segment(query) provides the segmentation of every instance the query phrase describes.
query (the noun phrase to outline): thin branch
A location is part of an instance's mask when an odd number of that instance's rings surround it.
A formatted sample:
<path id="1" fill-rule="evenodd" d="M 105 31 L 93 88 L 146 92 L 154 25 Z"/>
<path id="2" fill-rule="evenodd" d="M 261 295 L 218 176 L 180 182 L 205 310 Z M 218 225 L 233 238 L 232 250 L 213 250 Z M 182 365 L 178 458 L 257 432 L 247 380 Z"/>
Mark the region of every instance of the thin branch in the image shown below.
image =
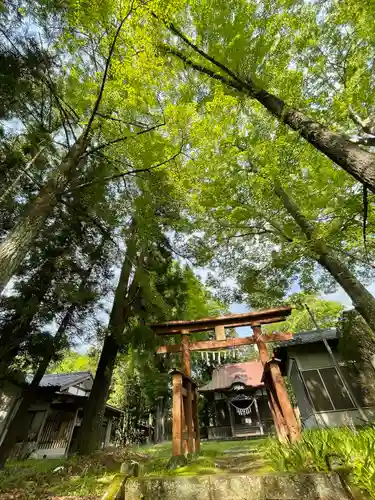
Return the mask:
<path id="1" fill-rule="evenodd" d="M 128 122 L 115 117 L 104 114 L 97 112 L 96 115 L 102 118 L 117 122 L 122 123 L 128 125 L 134 126 L 140 128 L 146 127 L 149 125 L 138 121 L 136 122 Z"/>
<path id="2" fill-rule="evenodd" d="M 358 127 L 364 132 L 370 135 L 375 135 L 375 126 L 372 122 L 370 118 L 363 120 L 360 117 L 353 109 L 350 105 L 349 108 L 349 116 Z"/>
<path id="3" fill-rule="evenodd" d="M 227 240 L 235 238 L 239 238 L 249 236 L 255 236 L 269 234 L 275 234 L 273 231 L 269 230 L 260 230 L 260 229 L 257 231 L 244 233 L 231 235 L 224 238 Z"/>
<path id="4" fill-rule="evenodd" d="M 121 30 L 126 20 L 128 19 L 132 12 L 134 3 L 132 2 L 129 10 L 125 17 L 121 20 L 111 44 L 108 56 L 106 62 L 101 84 L 97 98 L 87 125 L 83 136 L 84 141 L 88 136 L 91 130 L 91 128 L 102 99 L 110 65 L 112 57 L 114 52 L 115 46 Z"/>
<path id="5" fill-rule="evenodd" d="M 282 237 L 287 241 L 289 242 L 293 242 L 293 239 L 286 235 L 282 229 L 278 224 L 273 221 L 267 220 L 267 221 L 279 234 Z M 274 232 L 273 234 L 275 234 Z"/>
<path id="6" fill-rule="evenodd" d="M 360 258 L 360 257 L 355 256 L 352 254 L 340 248 L 335 247 L 330 245 L 327 246 L 337 252 L 341 253 L 345 255 L 349 258 L 366 265 L 372 268 L 373 269 L 375 269 L 375 265 L 368 261 Z"/>
<path id="7" fill-rule="evenodd" d="M 239 83 L 242 88 L 243 83 L 239 77 L 223 64 L 216 60 L 212 57 L 207 54 L 191 41 L 180 31 L 171 23 L 165 22 L 164 23 L 169 30 L 179 38 L 186 44 L 196 52 L 204 58 L 223 71 L 235 81 Z M 156 14 L 152 13 L 153 16 L 158 19 Z"/>
<path id="8" fill-rule="evenodd" d="M 47 146 L 43 146 L 27 164 L 23 169 L 21 166 L 22 173 L 17 176 L 16 178 L 9 187 L 4 192 L 0 197 L 0 202 L 4 200 L 4 199 L 13 189 L 18 183 L 21 179 L 23 175 L 27 175 L 32 182 L 36 181 L 29 175 L 28 171 L 45 148 Z"/>
<path id="9" fill-rule="evenodd" d="M 97 145 L 99 146 L 94 147 L 82 154 L 83 158 L 84 157 L 96 152 L 109 146 L 126 140 L 136 136 L 141 135 L 154 130 L 160 127 L 165 125 L 165 123 L 161 123 L 149 128 L 135 133 L 130 135 L 118 138 L 103 144 Z"/>
<path id="10" fill-rule="evenodd" d="M 146 168 L 130 170 L 124 172 L 120 172 L 116 174 L 97 179 L 83 183 L 65 192 L 64 194 L 68 194 L 72 192 L 86 187 L 95 184 L 107 182 L 115 179 L 124 177 L 124 176 L 138 173 L 143 172 L 148 172 L 162 166 L 175 159 L 181 152 L 180 150 L 169 158 L 155 165 Z"/>
<path id="11" fill-rule="evenodd" d="M 375 137 L 360 137 L 356 138 L 350 138 L 350 141 L 355 144 L 360 145 L 371 147 L 372 145 L 374 148 L 375 144 Z"/>
<path id="12" fill-rule="evenodd" d="M 234 88 L 240 91 L 243 91 L 243 86 L 236 81 L 227 79 L 227 78 L 206 67 L 195 62 L 187 56 L 181 51 L 167 45 L 160 45 L 160 49 L 164 51 L 165 53 L 173 55 L 177 57 L 181 60 L 187 65 L 194 69 L 215 79 L 226 85 Z"/>

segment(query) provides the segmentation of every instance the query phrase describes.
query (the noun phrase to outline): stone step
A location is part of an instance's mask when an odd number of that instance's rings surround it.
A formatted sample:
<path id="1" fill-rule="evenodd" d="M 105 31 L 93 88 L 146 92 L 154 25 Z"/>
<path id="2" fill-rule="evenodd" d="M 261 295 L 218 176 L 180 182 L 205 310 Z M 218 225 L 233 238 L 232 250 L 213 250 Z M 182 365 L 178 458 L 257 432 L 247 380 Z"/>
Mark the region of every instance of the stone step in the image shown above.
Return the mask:
<path id="1" fill-rule="evenodd" d="M 186 476 L 159 478 L 130 478 L 125 484 L 125 500 L 132 500 L 177 500 L 190 500 L 194 499 L 205 500 L 334 500 L 351 500 L 344 488 L 337 473 L 289 474 L 275 474 L 262 475 L 218 475 Z"/>
<path id="2" fill-rule="evenodd" d="M 256 453 L 259 451 L 257 448 L 251 448 L 237 447 L 233 447 L 223 451 L 224 454 L 230 454 L 245 453 L 249 454 Z"/>

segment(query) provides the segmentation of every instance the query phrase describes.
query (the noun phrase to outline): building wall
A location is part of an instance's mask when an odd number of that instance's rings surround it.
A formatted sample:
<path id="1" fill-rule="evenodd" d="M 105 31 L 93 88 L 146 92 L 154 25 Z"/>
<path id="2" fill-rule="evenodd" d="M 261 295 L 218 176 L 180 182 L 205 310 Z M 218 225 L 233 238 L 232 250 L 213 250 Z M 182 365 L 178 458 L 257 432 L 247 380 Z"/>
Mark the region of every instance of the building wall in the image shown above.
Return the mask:
<path id="1" fill-rule="evenodd" d="M 338 411 L 326 412 L 318 412 L 311 415 L 304 422 L 304 427 L 307 429 L 331 427 L 352 426 L 352 425 L 356 426 L 363 425 L 363 420 L 358 410 L 353 410 Z M 371 421 L 375 419 L 375 407 L 373 408 L 367 408 L 363 410 Z"/>
<path id="2" fill-rule="evenodd" d="M 0 444 L 4 437 L 7 425 L 15 411 L 20 401 L 19 398 L 21 392 L 21 388 L 9 382 L 3 382 L 0 386 Z"/>
<path id="3" fill-rule="evenodd" d="M 312 345 L 298 347 L 298 346 L 288 349 L 288 357 L 296 359 L 299 369 L 302 370 L 325 368 L 333 366 L 332 360 L 329 354 L 325 349 L 323 345 L 317 344 L 316 345 L 312 344 Z M 335 352 L 336 359 L 339 360 L 338 354 Z"/>
<path id="4" fill-rule="evenodd" d="M 57 448 L 39 448 L 30 455 L 30 458 L 38 459 L 49 458 L 61 458 L 65 457 L 66 447 L 59 447 Z"/>
<path id="5" fill-rule="evenodd" d="M 357 408 L 340 410 L 324 411 L 316 411 L 311 404 L 301 377 L 299 379 L 295 374 L 291 378 L 292 385 L 297 399 L 297 403 L 302 407 L 303 424 L 305 429 L 315 428 L 334 427 L 352 425 L 362 425 L 364 422 Z M 333 361 L 322 343 L 295 346 L 288 349 L 289 364 L 291 376 L 294 373 L 297 366 L 301 374 L 307 370 L 322 369 L 334 367 Z M 362 409 L 370 420 L 375 420 L 375 406 L 368 408 Z M 338 353 L 334 351 L 335 359 L 340 363 L 340 357 Z M 310 405 L 311 411 L 307 411 Z"/>

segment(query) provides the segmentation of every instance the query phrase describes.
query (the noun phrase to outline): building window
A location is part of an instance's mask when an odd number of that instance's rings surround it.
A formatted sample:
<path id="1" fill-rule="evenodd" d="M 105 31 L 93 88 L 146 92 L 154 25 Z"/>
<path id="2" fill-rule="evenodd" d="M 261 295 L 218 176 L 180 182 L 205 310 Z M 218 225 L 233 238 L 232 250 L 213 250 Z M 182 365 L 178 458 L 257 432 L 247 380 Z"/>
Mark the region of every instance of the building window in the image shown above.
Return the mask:
<path id="1" fill-rule="evenodd" d="M 309 399 L 309 395 L 303 382 L 302 377 L 295 360 L 292 360 L 292 367 L 290 373 L 290 382 L 294 392 L 301 415 L 302 418 L 305 419 L 309 417 L 313 412 L 311 401 Z"/>
<path id="2" fill-rule="evenodd" d="M 309 370 L 301 372 L 315 409 L 317 411 L 345 410 L 354 408 L 353 403 L 346 389 L 342 383 L 335 367 L 328 368 Z"/>

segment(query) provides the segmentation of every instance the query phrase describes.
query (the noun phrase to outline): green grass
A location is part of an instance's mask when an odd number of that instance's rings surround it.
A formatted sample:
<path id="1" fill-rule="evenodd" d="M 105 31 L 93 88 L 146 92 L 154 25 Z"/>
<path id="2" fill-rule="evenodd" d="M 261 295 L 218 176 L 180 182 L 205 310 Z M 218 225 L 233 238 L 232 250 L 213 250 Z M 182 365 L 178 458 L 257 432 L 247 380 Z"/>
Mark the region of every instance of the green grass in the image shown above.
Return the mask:
<path id="1" fill-rule="evenodd" d="M 266 440 L 262 439 L 257 440 L 233 441 L 211 441 L 202 443 L 199 457 L 191 461 L 184 467 L 174 470 L 167 470 L 166 467 L 171 455 L 171 443 L 167 443 L 150 447 L 139 447 L 132 450 L 145 458 L 139 460 L 142 464 L 142 473 L 146 476 L 158 476 L 162 475 L 175 476 L 177 475 L 182 476 L 203 474 L 234 473 L 238 472 L 237 467 L 223 469 L 217 466 L 217 462 L 226 460 L 229 464 L 231 457 L 224 452 L 233 449 L 240 451 L 252 453 L 250 458 L 244 458 L 242 461 L 252 463 L 256 457 L 258 460 L 256 465 L 260 464 L 253 472 L 262 473 L 270 471 L 269 464 L 263 459 L 263 447 Z"/>
<path id="2" fill-rule="evenodd" d="M 115 474 L 119 471 L 121 462 L 116 460 L 111 456 L 107 456 L 102 453 L 91 457 L 72 457 L 68 459 L 54 459 L 30 460 L 15 462 L 9 462 L 4 470 L 0 472 L 0 498 L 7 498 L 5 494 L 11 495 L 18 500 L 34 500 L 43 498 L 64 496 L 100 498 Z M 53 472 L 58 466 L 63 466 L 62 470 Z"/>
<path id="3" fill-rule="evenodd" d="M 275 439 L 269 439 L 264 446 L 265 453 L 274 471 L 303 472 L 337 470 L 347 474 L 351 484 L 375 498 L 375 429 L 371 427 L 366 427 L 359 430 L 354 430 L 347 428 L 324 429 L 305 431 L 300 442 L 292 445 L 282 445 Z"/>
<path id="4" fill-rule="evenodd" d="M 290 472 L 324 472 L 334 468 L 346 473 L 350 470 L 350 482 L 375 499 L 375 428 L 367 427 L 357 431 L 348 428 L 305 431 L 300 442 L 293 445 L 282 445 L 274 438 L 243 441 L 202 442 L 200 456 L 191 461 L 184 467 L 169 471 L 166 467 L 171 455 L 171 443 L 151 446 L 133 447 L 113 454 L 99 453 L 89 457 L 73 457 L 66 460 L 31 460 L 20 462 L 10 462 L 4 471 L 0 471 L 0 498 L 16 498 L 20 500 L 31 500 L 63 497 L 99 499 L 118 470 L 122 461 L 137 461 L 140 465 L 141 474 L 149 477 L 164 476 L 180 476 L 210 474 L 230 474 L 240 472 L 255 474 L 273 471 Z M 61 471 L 53 472 L 58 466 L 64 466 Z M 231 449 L 234 453 L 227 453 Z"/>
<path id="5" fill-rule="evenodd" d="M 178 476 L 224 473 L 228 474 L 238 472 L 237 467 L 254 466 L 252 473 L 268 472 L 270 468 L 263 456 L 263 448 L 266 440 L 256 440 L 227 442 L 208 442 L 202 443 L 199 457 L 191 461 L 184 467 L 174 470 L 167 470 L 166 466 L 171 456 L 171 442 L 159 445 L 135 447 L 118 452 L 116 456 L 109 454 L 99 453 L 89 457 L 72 457 L 68 459 L 58 459 L 30 460 L 19 462 L 10 462 L 4 471 L 0 471 L 0 498 L 16 498 L 20 500 L 33 500 L 53 497 L 68 496 L 79 498 L 99 499 L 116 473 L 120 470 L 121 462 L 134 460 L 140 463 L 141 474 L 147 476 Z M 232 449 L 242 452 L 249 452 L 250 456 L 234 458 L 225 452 Z M 64 466 L 61 471 L 53 472 L 58 466 Z M 219 461 L 225 465 L 225 469 L 217 466 Z M 230 466 L 233 460 L 233 468 Z"/>

